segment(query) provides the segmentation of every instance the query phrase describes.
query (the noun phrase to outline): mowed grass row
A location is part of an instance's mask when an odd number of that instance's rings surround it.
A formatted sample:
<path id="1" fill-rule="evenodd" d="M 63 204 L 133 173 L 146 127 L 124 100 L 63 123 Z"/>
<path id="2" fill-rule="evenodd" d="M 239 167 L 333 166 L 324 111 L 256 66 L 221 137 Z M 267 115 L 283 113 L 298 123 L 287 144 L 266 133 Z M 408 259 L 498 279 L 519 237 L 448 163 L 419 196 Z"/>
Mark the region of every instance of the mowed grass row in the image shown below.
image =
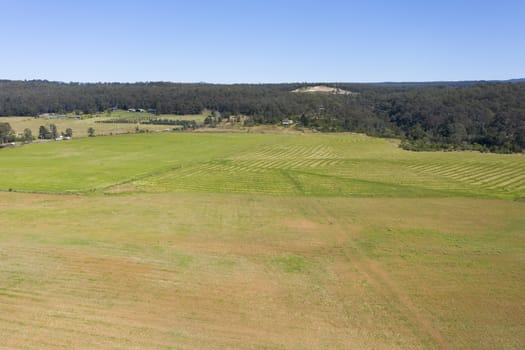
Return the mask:
<path id="1" fill-rule="evenodd" d="M 323 174 L 321 169 L 295 170 L 273 168 L 245 167 L 237 164 L 213 163 L 176 169 L 121 185 L 111 187 L 105 191 L 110 193 L 121 192 L 184 192 L 191 191 L 224 193 L 313 196 L 333 196 L 382 197 L 414 197 L 435 196 L 439 197 L 459 195 L 471 196 L 473 194 L 467 192 L 434 190 L 409 184 L 403 185 L 398 182 L 362 180 L 356 177 L 342 177 L 331 174 Z"/>
<path id="2" fill-rule="evenodd" d="M 175 191 L 225 192 L 288 195 L 328 196 L 393 197 L 447 197 L 452 196 L 477 197 L 519 198 L 525 194 L 525 158 L 520 155 L 487 155 L 472 153 L 412 153 L 400 150 L 388 141 L 369 138 L 359 135 L 311 135 L 307 136 L 285 136 L 269 145 L 263 145 L 257 149 L 251 149 L 246 153 L 238 152 L 233 156 L 172 170 L 136 181 L 123 187 L 117 186 L 111 190 L 156 192 Z M 433 171 L 435 164 L 446 166 L 449 171 Z M 455 172 L 454 164 L 461 164 Z"/>
<path id="3" fill-rule="evenodd" d="M 484 189 L 491 190 L 522 193 L 525 188 L 525 172 L 520 162 L 511 163 L 502 159 L 494 159 L 489 156 L 487 160 L 480 161 L 474 158 L 461 161 L 454 160 L 448 163 L 446 159 L 437 159 L 430 161 L 425 161 L 419 164 L 413 164 L 409 166 L 416 171 L 428 173 L 455 181 Z"/>
<path id="4" fill-rule="evenodd" d="M 473 197 L 518 198 L 525 196 L 525 157 L 521 155 L 498 155 L 467 152 L 450 152 L 414 153 L 401 150 L 392 141 L 351 134 L 322 135 L 236 134 L 182 134 L 128 135 L 78 140 L 61 143 L 52 142 L 44 145 L 34 145 L 2 151 L 3 177 L 0 181 L 0 190 L 55 192 L 103 191 L 107 193 L 185 191 L 314 196 L 407 197 L 448 197 L 452 196 Z"/>

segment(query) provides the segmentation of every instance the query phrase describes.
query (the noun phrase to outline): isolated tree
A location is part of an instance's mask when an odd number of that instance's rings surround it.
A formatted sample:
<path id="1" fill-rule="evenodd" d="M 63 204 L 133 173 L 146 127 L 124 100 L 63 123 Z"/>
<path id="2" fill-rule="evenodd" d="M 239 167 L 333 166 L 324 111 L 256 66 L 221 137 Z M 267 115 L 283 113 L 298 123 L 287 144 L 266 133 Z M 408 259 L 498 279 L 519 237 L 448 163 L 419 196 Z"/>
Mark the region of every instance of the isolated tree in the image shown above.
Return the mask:
<path id="1" fill-rule="evenodd" d="M 65 131 L 65 136 L 70 137 L 74 136 L 73 135 L 73 130 L 71 128 L 67 128 Z"/>
<path id="2" fill-rule="evenodd" d="M 3 122 L 1 123 L 0 124 L 0 143 L 9 142 L 11 142 L 14 138 L 14 131 L 11 127 L 9 123 Z"/>
<path id="3" fill-rule="evenodd" d="M 55 124 L 50 124 L 50 129 L 49 129 L 51 136 L 52 139 L 54 139 L 58 137 L 58 132 L 57 128 Z"/>
<path id="4" fill-rule="evenodd" d="M 94 137 L 95 135 L 95 129 L 93 127 L 89 127 L 87 131 L 89 137 Z"/>
<path id="5" fill-rule="evenodd" d="M 51 138 L 51 135 L 48 129 L 43 125 L 42 124 L 39 128 L 39 134 L 38 138 L 41 139 L 47 139 Z"/>
<path id="6" fill-rule="evenodd" d="M 25 128 L 23 132 L 23 138 L 25 142 L 32 142 L 33 140 L 32 132 L 31 129 L 27 128 Z"/>
<path id="7" fill-rule="evenodd" d="M 309 121 L 306 115 L 304 113 L 300 116 L 299 120 L 302 125 L 306 127 L 308 126 L 309 122 Z"/>

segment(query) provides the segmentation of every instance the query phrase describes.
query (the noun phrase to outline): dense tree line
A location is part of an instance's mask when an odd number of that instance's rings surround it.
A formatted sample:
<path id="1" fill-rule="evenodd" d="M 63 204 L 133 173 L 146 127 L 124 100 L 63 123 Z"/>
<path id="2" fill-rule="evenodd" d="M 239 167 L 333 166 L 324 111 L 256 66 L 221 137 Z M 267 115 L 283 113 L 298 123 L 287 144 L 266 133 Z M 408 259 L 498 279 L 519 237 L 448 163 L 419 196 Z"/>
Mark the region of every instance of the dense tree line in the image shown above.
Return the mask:
<path id="1" fill-rule="evenodd" d="M 375 106 L 375 113 L 387 116 L 389 121 L 399 127 L 406 138 L 405 144 L 416 149 L 449 148 L 472 149 L 487 150 L 497 152 L 519 152 L 525 149 L 525 84 L 497 83 L 485 83 L 472 86 L 459 88 L 449 87 L 426 89 L 417 89 L 389 96 Z"/>
<path id="2" fill-rule="evenodd" d="M 477 82 L 451 83 L 387 84 L 325 84 L 356 93 L 352 95 L 312 93 L 291 93 L 298 88 L 316 84 L 241 84 L 235 85 L 158 83 L 137 83 L 133 84 L 105 83 L 88 84 L 39 81 L 0 81 L 0 115 L 37 115 L 41 113 L 99 113 L 113 107 L 124 109 L 133 108 L 156 109 L 159 114 L 188 114 L 199 113 L 204 109 L 215 111 L 225 118 L 231 115 L 247 115 L 250 123 L 279 123 L 282 119 L 289 118 L 299 121 L 301 125 L 323 131 L 357 131 L 379 136 L 396 136 L 404 138 L 403 146 L 412 149 L 475 149 L 498 152 L 517 152 L 525 150 L 525 83 L 495 83 Z"/>
<path id="3" fill-rule="evenodd" d="M 162 118 L 148 119 L 141 120 L 120 118 L 112 118 L 104 120 L 98 121 L 96 123 L 111 123 L 138 124 L 136 123 L 142 124 L 157 125 L 178 126 L 182 126 L 184 130 L 189 128 L 194 129 L 198 127 L 196 121 L 192 120 L 178 120 Z"/>

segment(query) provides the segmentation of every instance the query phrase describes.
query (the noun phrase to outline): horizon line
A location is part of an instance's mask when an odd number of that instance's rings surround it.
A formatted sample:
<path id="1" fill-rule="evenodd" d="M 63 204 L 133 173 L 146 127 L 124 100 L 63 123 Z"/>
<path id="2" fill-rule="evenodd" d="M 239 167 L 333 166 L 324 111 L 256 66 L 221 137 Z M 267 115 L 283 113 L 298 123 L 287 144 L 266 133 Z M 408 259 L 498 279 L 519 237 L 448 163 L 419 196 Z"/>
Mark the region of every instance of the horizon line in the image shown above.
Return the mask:
<path id="1" fill-rule="evenodd" d="M 271 85 L 294 84 L 380 84 L 429 84 L 452 83 L 471 83 L 494 82 L 506 82 L 521 81 L 525 82 L 525 78 L 495 79 L 478 79 L 456 80 L 434 80 L 380 81 L 292 81 L 270 82 L 217 82 L 195 81 L 177 81 L 167 80 L 123 81 L 67 81 L 43 79 L 4 79 L 0 78 L 0 82 L 42 82 L 66 84 L 151 84 L 159 83 L 178 84 L 192 84 L 196 85 L 200 84 L 207 85 Z"/>

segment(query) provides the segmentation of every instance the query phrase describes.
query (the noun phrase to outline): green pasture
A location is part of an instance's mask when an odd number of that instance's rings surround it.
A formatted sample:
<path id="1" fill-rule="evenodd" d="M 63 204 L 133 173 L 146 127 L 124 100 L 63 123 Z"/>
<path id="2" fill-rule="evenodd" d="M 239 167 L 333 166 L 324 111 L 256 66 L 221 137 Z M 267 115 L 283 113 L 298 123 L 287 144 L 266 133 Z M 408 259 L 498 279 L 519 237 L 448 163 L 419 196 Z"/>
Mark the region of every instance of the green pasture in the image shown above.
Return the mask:
<path id="1" fill-rule="evenodd" d="M 399 149 L 396 141 L 351 134 L 192 133 L 176 132 L 119 135 L 47 142 L 0 150 L 1 170 L 0 193 L 0 347 L 26 349 L 290 349 L 524 349 L 525 283 L 525 156 L 463 152 L 410 152 Z"/>
<path id="2" fill-rule="evenodd" d="M 162 114 L 158 115 L 147 112 L 129 112 L 125 110 L 115 110 L 117 111 L 108 112 L 100 114 L 101 117 L 105 117 L 108 119 L 120 119 L 126 122 L 139 122 L 148 120 L 157 119 L 180 120 L 190 120 L 202 123 L 206 117 L 211 113 L 205 110 L 199 114 L 189 114 L 185 115 L 169 114 Z"/>
<path id="3" fill-rule="evenodd" d="M 93 127 L 96 135 L 111 135 L 131 133 L 135 133 L 137 127 L 145 131 L 159 131 L 177 127 L 171 125 L 139 124 L 140 121 L 155 119 L 182 120 L 193 120 L 198 123 L 202 123 L 208 114 L 205 111 L 200 114 L 192 115 L 179 115 L 169 114 L 157 116 L 149 113 L 138 113 L 119 110 L 111 113 L 106 112 L 95 115 L 84 115 L 82 119 L 65 118 L 55 119 L 36 118 L 27 116 L 0 117 L 0 122 L 5 122 L 9 123 L 16 133 L 22 133 L 26 127 L 31 130 L 34 137 L 38 137 L 39 126 L 45 126 L 49 128 L 50 124 L 55 124 L 59 132 L 64 132 L 68 128 L 73 129 L 73 138 L 84 137 L 88 137 L 87 129 Z M 116 120 L 116 122 L 104 123 L 109 120 Z M 73 116 L 73 113 L 68 116 Z"/>
<path id="4" fill-rule="evenodd" d="M 2 150 L 3 177 L 0 181 L 0 190 L 39 192 L 76 192 L 97 191 L 102 193 L 151 192 L 212 192 L 300 196 L 377 197 L 451 197 L 520 198 L 525 196 L 525 157 L 521 155 L 502 155 L 467 152 L 410 152 L 399 149 L 394 141 L 353 134 L 251 134 L 163 133 L 144 135 L 127 135 L 89 138 L 64 142 L 51 142 Z"/>

